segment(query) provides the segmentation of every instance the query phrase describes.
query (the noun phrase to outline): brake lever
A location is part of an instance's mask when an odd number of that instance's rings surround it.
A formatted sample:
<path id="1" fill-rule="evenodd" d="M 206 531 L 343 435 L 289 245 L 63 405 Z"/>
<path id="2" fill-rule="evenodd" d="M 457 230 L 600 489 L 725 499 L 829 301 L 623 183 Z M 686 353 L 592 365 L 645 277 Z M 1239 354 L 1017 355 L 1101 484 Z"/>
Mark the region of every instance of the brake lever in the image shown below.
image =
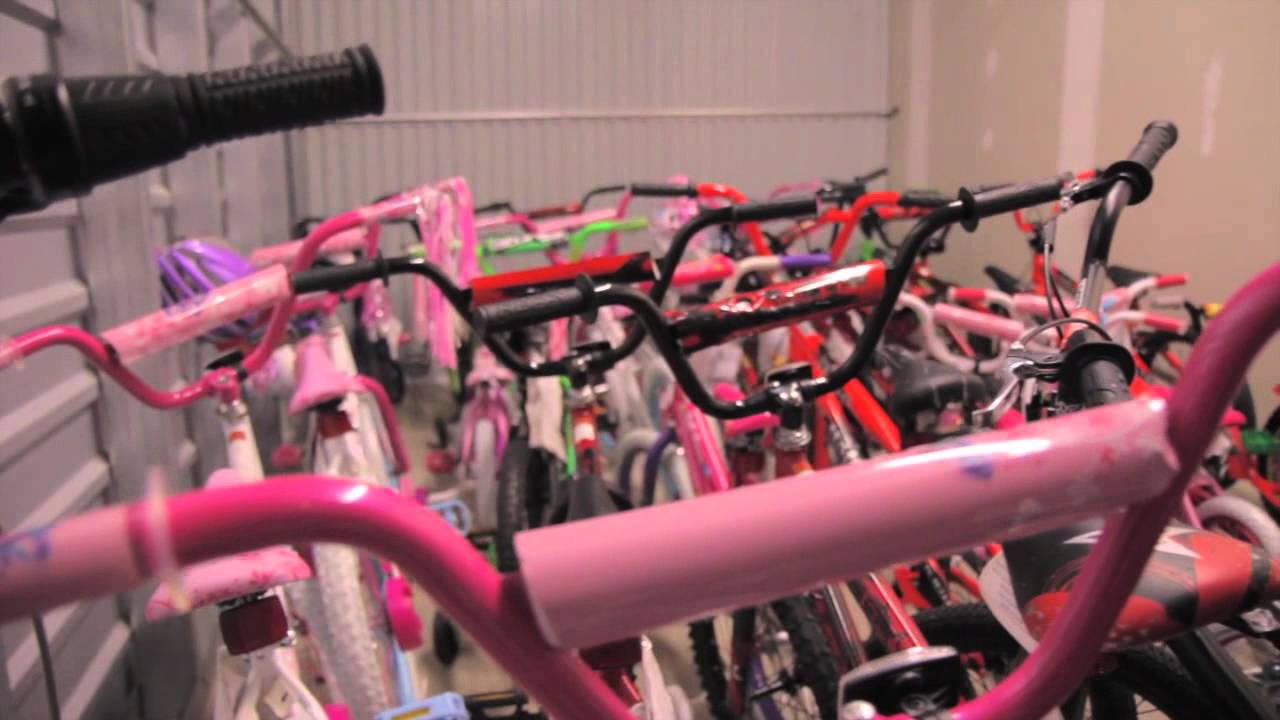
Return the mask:
<path id="1" fill-rule="evenodd" d="M 1062 365 L 1063 357 L 1062 353 L 1032 351 L 1028 350 L 1020 343 L 1016 343 L 1010 348 L 1006 370 L 1012 377 L 1000 390 L 989 404 L 972 412 L 969 418 L 972 424 L 984 427 L 993 427 L 997 419 L 1010 409 L 1017 398 L 1021 396 L 1025 384 L 1030 381 L 1056 381 Z"/>

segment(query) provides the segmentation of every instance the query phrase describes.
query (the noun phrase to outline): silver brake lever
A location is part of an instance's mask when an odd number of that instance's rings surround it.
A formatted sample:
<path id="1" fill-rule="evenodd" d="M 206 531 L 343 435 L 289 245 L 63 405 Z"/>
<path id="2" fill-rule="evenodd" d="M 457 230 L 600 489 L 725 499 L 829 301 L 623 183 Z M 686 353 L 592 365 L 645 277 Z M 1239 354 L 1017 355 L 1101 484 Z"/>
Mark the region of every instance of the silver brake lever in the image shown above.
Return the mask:
<path id="1" fill-rule="evenodd" d="M 1033 361 L 1025 359 L 1012 359 L 1006 369 L 1012 377 L 1000 390 L 992 401 L 987 405 L 971 413 L 970 421 L 972 425 L 984 427 L 993 427 L 996 420 L 1008 410 L 1021 395 L 1024 384 L 1037 376 L 1037 368 Z"/>

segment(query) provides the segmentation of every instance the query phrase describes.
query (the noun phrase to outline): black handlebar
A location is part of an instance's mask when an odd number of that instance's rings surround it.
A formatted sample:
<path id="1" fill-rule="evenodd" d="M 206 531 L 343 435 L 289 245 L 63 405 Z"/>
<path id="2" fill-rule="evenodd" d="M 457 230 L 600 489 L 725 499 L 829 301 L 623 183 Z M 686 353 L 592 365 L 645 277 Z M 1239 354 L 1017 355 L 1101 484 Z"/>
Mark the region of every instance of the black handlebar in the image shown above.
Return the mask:
<path id="1" fill-rule="evenodd" d="M 665 184 L 643 183 L 631 183 L 628 188 L 632 195 L 638 197 L 675 197 L 698 198 L 697 188 L 692 184 Z"/>
<path id="2" fill-rule="evenodd" d="M 932 209 L 946 205 L 952 199 L 935 190 L 908 190 L 900 192 L 897 206 L 904 208 L 923 208 Z"/>
<path id="3" fill-rule="evenodd" d="M 472 324 L 481 335 L 508 331 L 561 318 L 587 313 L 594 307 L 594 292 L 589 279 L 585 288 L 580 282 L 572 287 L 558 288 L 490 304 L 475 308 L 471 314 Z"/>
<path id="4" fill-rule="evenodd" d="M 254 135 L 314 125 L 337 119 L 383 112 L 385 101 L 381 70 L 371 49 L 366 45 L 334 53 L 191 75 L 128 75 L 70 78 L 49 74 L 8 78 L 0 90 L 0 219 L 12 213 L 37 211 L 58 200 L 87 194 L 95 185 L 173 162 L 192 149 Z"/>
<path id="5" fill-rule="evenodd" d="M 1166 121 L 1156 121 L 1149 124 L 1127 159 L 1111 164 L 1102 175 L 1111 182 L 1091 226 L 1080 276 L 1086 280 L 1085 307 L 1090 307 L 1100 296 L 1100 288 L 1089 288 L 1087 283 L 1097 284 L 1107 261 L 1114 231 L 1120 215 L 1126 206 L 1140 203 L 1148 197 L 1153 187 L 1152 171 L 1161 158 L 1176 143 L 1178 135 L 1176 126 Z"/>
<path id="6" fill-rule="evenodd" d="M 1178 137 L 1177 127 L 1169 121 L 1154 121 L 1144 129 L 1143 134 L 1138 143 L 1131 152 L 1127 159 L 1141 164 L 1152 172 L 1164 154 L 1176 144 Z"/>

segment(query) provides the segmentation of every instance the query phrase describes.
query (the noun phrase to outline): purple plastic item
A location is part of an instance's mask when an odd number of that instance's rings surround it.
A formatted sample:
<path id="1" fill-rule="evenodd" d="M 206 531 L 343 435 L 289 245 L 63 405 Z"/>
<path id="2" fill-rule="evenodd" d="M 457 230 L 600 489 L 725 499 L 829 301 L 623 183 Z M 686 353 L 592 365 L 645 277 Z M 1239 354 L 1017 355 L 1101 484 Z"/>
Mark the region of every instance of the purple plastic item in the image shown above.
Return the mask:
<path id="1" fill-rule="evenodd" d="M 207 294 L 221 286 L 254 274 L 258 270 L 251 262 L 232 249 L 212 240 L 185 239 L 157 254 L 156 261 L 161 283 L 163 305 L 166 309 L 192 302 L 202 302 Z M 243 340 L 253 335 L 260 314 L 249 314 L 209 331 L 202 336 L 211 343 L 227 343 Z M 315 330 L 315 321 L 308 317 L 293 318 L 293 327 L 302 333 Z"/>
<path id="2" fill-rule="evenodd" d="M 256 270 L 249 261 L 230 249 L 215 242 L 196 239 L 189 239 L 178 242 L 155 257 L 160 276 L 163 303 L 166 308 L 197 300 L 217 287 L 253 274 Z M 248 315 L 209 331 L 204 337 L 212 342 L 228 342 L 242 339 L 248 336 L 254 326 L 256 315 Z"/>
<path id="3" fill-rule="evenodd" d="M 787 270 L 805 270 L 821 268 L 829 266 L 831 263 L 830 255 L 826 253 L 812 253 L 810 254 L 786 255 L 781 256 L 782 267 Z"/>

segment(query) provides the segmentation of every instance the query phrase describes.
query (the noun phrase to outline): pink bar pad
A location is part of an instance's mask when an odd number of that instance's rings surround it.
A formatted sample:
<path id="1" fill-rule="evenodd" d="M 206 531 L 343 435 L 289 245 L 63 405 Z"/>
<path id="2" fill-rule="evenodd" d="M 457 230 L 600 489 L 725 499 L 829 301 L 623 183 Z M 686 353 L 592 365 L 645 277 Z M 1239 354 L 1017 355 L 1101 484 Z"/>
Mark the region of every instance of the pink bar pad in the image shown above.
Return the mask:
<path id="1" fill-rule="evenodd" d="M 827 578 L 851 577 L 887 566 L 1061 525 L 1154 496 L 1165 488 L 1173 474 L 1172 455 L 1164 439 L 1165 403 L 1159 400 L 1140 400 L 1078 413 L 866 462 L 683 501 L 520 533 L 515 538 L 525 583 L 546 641 L 557 647 L 586 647 L 655 627 L 733 607 L 743 607 L 802 591 Z"/>
<path id="2" fill-rule="evenodd" d="M 290 297 L 292 292 L 288 274 L 284 266 L 276 265 L 244 278 L 232 282 L 178 305 L 160 310 L 102 333 L 102 338 L 116 351 L 122 362 L 128 363 L 150 354 L 192 339 L 225 323 L 260 312 Z"/>
<path id="3" fill-rule="evenodd" d="M 1025 331 L 1023 324 L 1019 321 L 990 313 L 972 310 L 944 303 L 938 303 L 933 306 L 934 316 L 936 321 L 967 332 L 1012 341 L 1017 340 Z"/>

